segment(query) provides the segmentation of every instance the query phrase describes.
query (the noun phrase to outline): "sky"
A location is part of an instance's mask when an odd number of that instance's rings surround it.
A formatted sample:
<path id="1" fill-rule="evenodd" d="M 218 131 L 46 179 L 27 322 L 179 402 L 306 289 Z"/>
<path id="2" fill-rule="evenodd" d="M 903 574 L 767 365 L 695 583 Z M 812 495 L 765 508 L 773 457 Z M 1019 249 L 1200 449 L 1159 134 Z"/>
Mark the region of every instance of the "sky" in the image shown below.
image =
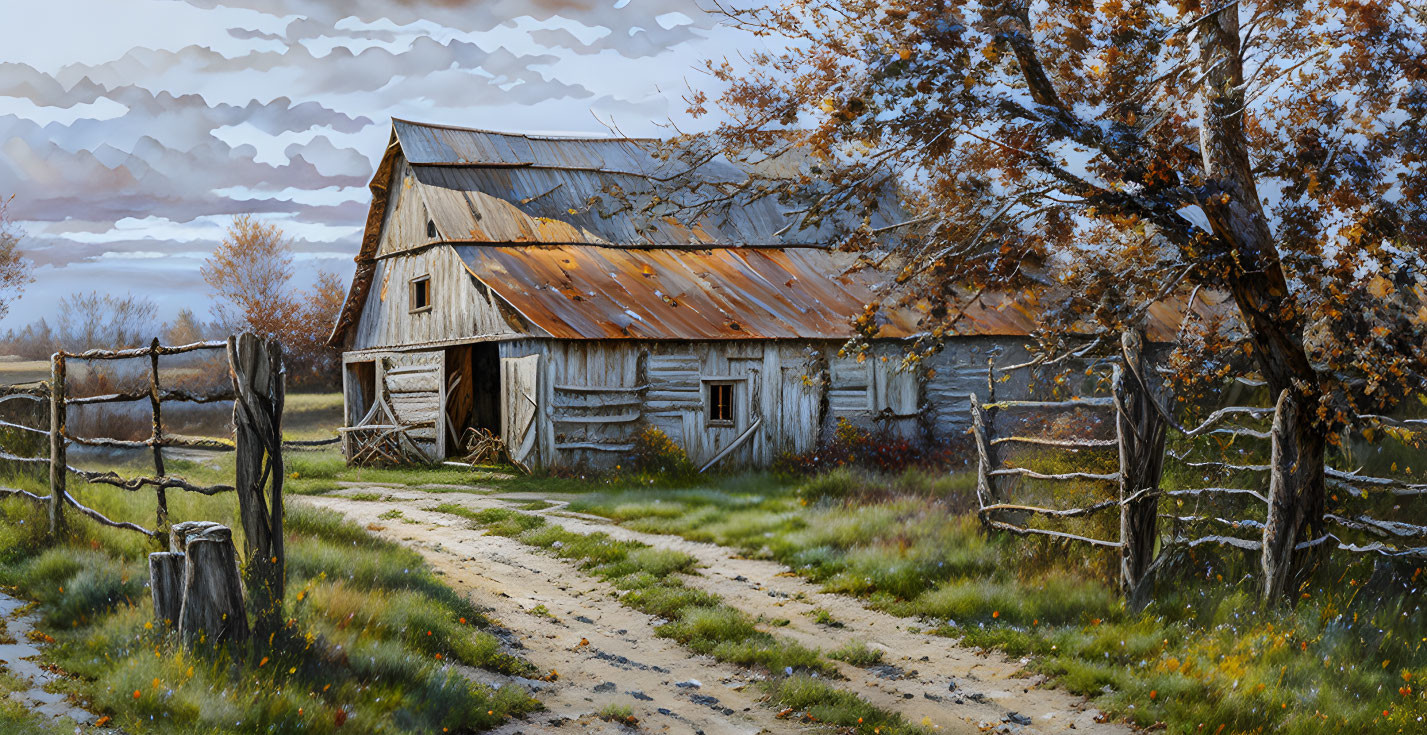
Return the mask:
<path id="1" fill-rule="evenodd" d="M 186 306 L 205 318 L 212 304 L 198 270 L 235 213 L 254 213 L 279 226 L 293 239 L 299 287 L 325 269 L 349 279 L 370 197 L 367 185 L 388 139 L 390 117 L 522 132 L 610 133 L 660 135 L 672 120 L 688 131 L 711 123 L 688 121 L 683 98 L 689 87 L 707 84 L 701 60 L 733 54 L 756 40 L 723 26 L 693 0 L 54 0 L 30 3 L 4 0 L 6 22 L 0 25 L 0 198 L 13 196 L 8 212 L 26 232 L 21 247 L 34 265 L 34 279 L 0 324 L 12 329 L 53 314 L 60 299 L 75 291 L 147 295 L 167 320 Z"/>

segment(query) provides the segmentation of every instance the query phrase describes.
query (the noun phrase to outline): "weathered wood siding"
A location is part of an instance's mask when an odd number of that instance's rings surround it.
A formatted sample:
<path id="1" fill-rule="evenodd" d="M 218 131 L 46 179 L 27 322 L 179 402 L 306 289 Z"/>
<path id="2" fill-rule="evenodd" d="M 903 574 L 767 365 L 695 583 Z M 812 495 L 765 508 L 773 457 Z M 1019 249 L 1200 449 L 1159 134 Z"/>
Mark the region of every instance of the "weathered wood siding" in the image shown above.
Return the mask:
<path id="1" fill-rule="evenodd" d="M 970 392 L 985 393 L 987 356 L 993 349 L 1002 365 L 1025 358 L 1025 348 L 1017 341 L 988 339 L 958 341 L 914 370 L 899 370 L 904 344 L 889 342 L 876 345 L 872 355 L 862 361 L 837 356 L 840 341 L 659 342 L 530 340 L 502 343 L 501 356 L 542 354 L 539 460 L 544 464 L 609 466 L 624 459 L 642 428 L 658 428 L 684 449 L 696 466 L 709 462 L 760 420 L 760 427 L 719 464 L 724 465 L 767 465 L 784 453 L 808 452 L 842 419 L 864 428 L 884 425 L 909 438 L 945 440 L 963 433 L 969 424 L 967 403 Z M 734 385 L 734 426 L 710 426 L 708 383 L 725 381 Z M 1011 398 L 1027 396 L 1028 382 L 1020 377 L 997 386 L 998 397 Z"/>
<path id="2" fill-rule="evenodd" d="M 502 301 L 468 273 L 458 255 L 448 245 L 434 247 L 377 261 L 373 290 L 356 328 L 352 350 L 391 348 L 519 336 L 519 317 L 509 311 Z M 430 275 L 431 309 L 413 314 L 410 308 L 409 285 L 412 279 Z"/>

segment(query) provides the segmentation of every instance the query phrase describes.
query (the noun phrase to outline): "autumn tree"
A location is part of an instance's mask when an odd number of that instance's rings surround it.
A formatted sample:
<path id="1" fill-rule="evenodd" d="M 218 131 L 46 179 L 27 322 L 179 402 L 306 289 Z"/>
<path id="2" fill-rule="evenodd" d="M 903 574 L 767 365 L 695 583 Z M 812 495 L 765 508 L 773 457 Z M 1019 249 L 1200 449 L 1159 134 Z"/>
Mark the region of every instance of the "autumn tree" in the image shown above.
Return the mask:
<path id="1" fill-rule="evenodd" d="M 248 330 L 269 338 L 283 338 L 296 319 L 298 304 L 289 292 L 289 283 L 293 277 L 292 250 L 290 242 L 278 227 L 247 214 L 234 217 L 224 239 L 208 258 L 200 271 L 204 280 L 214 291 L 218 301 L 213 308 L 215 319 L 231 328 Z"/>
<path id="2" fill-rule="evenodd" d="M 290 381 L 297 386 L 331 387 L 337 383 L 337 353 L 325 343 L 345 292 L 339 277 L 320 272 L 315 288 L 309 291 L 294 290 L 291 283 L 294 275 L 292 244 L 279 227 L 245 214 L 234 217 L 224 239 L 201 268 L 201 275 L 218 297 L 214 310 L 215 319 L 231 331 L 251 331 L 262 336 L 279 340 L 285 347 Z"/>
<path id="3" fill-rule="evenodd" d="M 25 260 L 19 246 L 24 234 L 10 217 L 7 210 L 11 200 L 0 200 L 0 319 L 8 313 L 10 304 L 18 297 L 25 286 L 33 280 L 29 262 Z"/>
<path id="4" fill-rule="evenodd" d="M 898 287 L 861 319 L 863 335 L 876 333 L 878 305 L 930 304 L 911 362 L 954 332 L 962 309 L 988 290 L 1013 290 L 1036 300 L 1043 325 L 1034 337 L 1045 361 L 1114 345 L 1121 331 L 1142 327 L 1150 305 L 1169 296 L 1211 291 L 1229 294 L 1236 319 L 1186 324 L 1205 360 L 1247 359 L 1275 397 L 1286 391 L 1299 419 L 1288 429 L 1296 457 L 1287 477 L 1295 532 L 1286 547 L 1323 536 L 1325 448 L 1343 427 L 1386 412 L 1425 386 L 1427 343 L 1427 10 L 1407 0 L 1173 0 L 1169 2 L 930 0 L 800 0 L 771 7 L 726 11 L 729 22 L 773 40 L 743 63 L 712 62 L 708 70 L 724 85 L 716 98 L 691 95 L 695 115 L 719 106 L 728 119 L 706 143 L 688 143 L 684 156 L 726 155 L 789 161 L 799 176 L 753 176 L 737 196 L 784 196 L 803 202 L 790 228 L 856 221 L 839 233 L 842 247 L 863 250 L 865 267 L 894 266 Z M 875 227 L 873 214 L 889 215 L 881 192 L 894 182 L 904 191 L 905 216 Z M 1198 373 L 1203 364 L 1172 362 Z"/>

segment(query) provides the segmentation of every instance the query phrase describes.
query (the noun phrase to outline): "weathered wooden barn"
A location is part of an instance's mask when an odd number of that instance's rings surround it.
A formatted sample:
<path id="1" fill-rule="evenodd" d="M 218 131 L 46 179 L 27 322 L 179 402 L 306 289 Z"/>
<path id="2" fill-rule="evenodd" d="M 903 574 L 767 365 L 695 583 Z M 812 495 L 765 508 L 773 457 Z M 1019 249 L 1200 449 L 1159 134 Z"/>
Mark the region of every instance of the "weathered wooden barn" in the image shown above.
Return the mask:
<path id="1" fill-rule="evenodd" d="M 915 311 L 885 313 L 871 360 L 839 357 L 852 323 L 885 285 L 874 272 L 848 272 L 846 256 L 829 249 L 830 232 L 789 229 L 791 203 L 770 195 L 705 215 L 691 228 L 656 207 L 627 204 L 662 181 L 670 163 L 650 140 L 533 136 L 394 121 L 391 140 L 371 185 L 372 201 L 352 288 L 331 339 L 343 350 L 346 424 L 348 456 L 380 437 L 407 439 L 432 461 L 454 453 L 466 428 L 485 428 L 502 438 L 513 458 L 531 465 L 610 465 L 621 460 L 642 428 L 657 427 L 686 450 L 694 464 L 762 465 L 785 453 L 811 450 L 839 418 L 932 436 L 960 434 L 968 424 L 968 395 L 986 386 L 987 355 L 994 349 L 1003 363 L 1020 360 L 1034 317 L 1012 300 L 987 298 L 960 321 L 958 335 L 920 371 L 897 370 L 908 339 L 918 334 Z M 698 174 L 713 186 L 747 177 L 744 167 L 721 158 L 707 162 Z M 1013 381 L 1001 395 L 1025 391 L 1025 383 Z"/>

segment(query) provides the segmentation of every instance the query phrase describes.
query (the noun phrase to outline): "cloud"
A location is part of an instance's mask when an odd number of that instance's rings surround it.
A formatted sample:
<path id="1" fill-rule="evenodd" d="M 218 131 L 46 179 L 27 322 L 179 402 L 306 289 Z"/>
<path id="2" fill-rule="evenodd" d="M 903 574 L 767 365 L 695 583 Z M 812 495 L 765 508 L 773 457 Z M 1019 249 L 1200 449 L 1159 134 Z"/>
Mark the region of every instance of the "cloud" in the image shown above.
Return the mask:
<path id="1" fill-rule="evenodd" d="M 733 36 L 690 0 L 346 0 L 133 0 L 118 14 L 107 0 L 50 0 L 41 16 L 59 32 L 0 30 L 8 61 L 0 62 L 0 196 L 17 195 L 10 209 L 30 233 L 22 245 L 39 266 L 39 280 L 6 319 L 9 326 L 42 315 L 54 299 L 38 293 L 75 287 L 76 272 L 98 278 L 89 288 L 134 287 L 149 273 L 194 301 L 206 299 L 195 263 L 221 238 L 223 224 L 234 214 L 255 212 L 291 233 L 305 262 L 334 266 L 354 254 L 367 207 L 367 183 L 387 142 L 389 117 L 539 132 L 605 132 L 602 121 L 614 120 L 630 134 L 659 134 L 658 123 L 679 113 L 683 77 L 702 57 L 726 54 Z"/>

